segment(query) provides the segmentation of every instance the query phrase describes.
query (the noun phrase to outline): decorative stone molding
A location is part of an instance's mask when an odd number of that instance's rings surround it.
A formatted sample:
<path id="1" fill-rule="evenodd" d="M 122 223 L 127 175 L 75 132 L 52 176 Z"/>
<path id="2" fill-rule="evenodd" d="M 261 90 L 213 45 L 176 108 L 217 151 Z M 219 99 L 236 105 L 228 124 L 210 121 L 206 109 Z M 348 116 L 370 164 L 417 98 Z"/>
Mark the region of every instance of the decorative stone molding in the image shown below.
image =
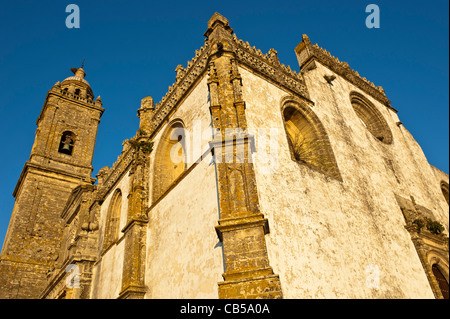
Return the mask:
<path id="1" fill-rule="evenodd" d="M 271 48 L 267 54 L 263 54 L 261 50 L 251 47 L 249 43 L 239 39 L 233 33 L 232 37 L 238 62 L 249 68 L 253 71 L 269 79 L 273 82 L 294 93 L 309 100 L 309 94 L 306 86 L 301 74 L 291 69 L 290 67 L 280 63 L 277 56 L 277 51 Z"/>

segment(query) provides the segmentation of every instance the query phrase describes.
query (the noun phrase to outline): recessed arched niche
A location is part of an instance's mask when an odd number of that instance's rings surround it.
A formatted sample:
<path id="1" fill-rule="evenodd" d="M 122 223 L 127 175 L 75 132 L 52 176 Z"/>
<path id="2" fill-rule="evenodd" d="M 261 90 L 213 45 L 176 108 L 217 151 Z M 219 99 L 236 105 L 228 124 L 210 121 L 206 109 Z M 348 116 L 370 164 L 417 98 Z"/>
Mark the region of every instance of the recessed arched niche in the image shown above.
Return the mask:
<path id="1" fill-rule="evenodd" d="M 153 199 L 156 200 L 182 175 L 186 168 L 186 142 L 184 125 L 181 120 L 176 120 L 169 125 L 164 132 L 158 144 L 156 151 L 154 165 Z"/>
<path id="2" fill-rule="evenodd" d="M 292 159 L 326 175 L 336 179 L 342 180 L 328 136 L 321 122 L 309 106 L 305 105 L 294 99 L 286 98 L 282 104 L 282 114 L 285 126 L 287 137 Z"/>
<path id="3" fill-rule="evenodd" d="M 106 219 L 104 236 L 103 245 L 103 251 L 105 251 L 113 244 L 118 240 L 119 234 L 119 228 L 121 212 L 122 204 L 122 193 L 120 189 L 116 189 L 113 194 L 108 208 Z"/>

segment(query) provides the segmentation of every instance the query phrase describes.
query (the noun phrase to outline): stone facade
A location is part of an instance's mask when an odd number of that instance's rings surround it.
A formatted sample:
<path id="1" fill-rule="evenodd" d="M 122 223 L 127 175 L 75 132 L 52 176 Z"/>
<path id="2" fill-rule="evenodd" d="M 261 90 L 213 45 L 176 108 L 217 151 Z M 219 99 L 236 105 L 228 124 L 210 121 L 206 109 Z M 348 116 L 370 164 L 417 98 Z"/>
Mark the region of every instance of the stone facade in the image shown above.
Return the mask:
<path id="1" fill-rule="evenodd" d="M 91 166 L 97 126 L 103 110 L 100 98 L 95 99 L 82 68 L 74 69 L 75 76 L 56 84 L 49 92 L 39 119 L 35 143 L 15 191 L 16 203 L 0 260 L 0 297 L 7 298 L 417 298 L 443 298 L 448 296 L 449 261 L 448 232 L 448 175 L 429 164 L 419 145 L 401 123 L 385 92 L 304 36 L 295 50 L 301 69 L 299 73 L 280 63 L 274 48 L 265 54 L 236 37 L 226 18 L 216 12 L 207 24 L 205 44 L 186 65 L 176 67 L 175 82 L 158 104 L 150 97 L 143 98 L 138 113 L 140 124 L 135 136 L 123 142 L 123 149 L 113 166 L 100 169 L 95 184 Z"/>

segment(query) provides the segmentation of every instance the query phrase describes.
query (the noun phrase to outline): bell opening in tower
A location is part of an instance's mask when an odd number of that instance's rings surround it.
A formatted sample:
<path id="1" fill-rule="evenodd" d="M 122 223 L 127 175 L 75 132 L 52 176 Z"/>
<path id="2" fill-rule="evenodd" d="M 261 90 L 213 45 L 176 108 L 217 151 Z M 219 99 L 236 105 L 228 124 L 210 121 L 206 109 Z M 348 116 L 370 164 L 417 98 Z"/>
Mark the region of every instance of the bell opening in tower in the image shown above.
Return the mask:
<path id="1" fill-rule="evenodd" d="M 75 138 L 74 133 L 73 133 L 69 131 L 65 131 L 62 135 L 59 146 L 58 152 L 61 153 L 69 155 L 72 155 Z"/>

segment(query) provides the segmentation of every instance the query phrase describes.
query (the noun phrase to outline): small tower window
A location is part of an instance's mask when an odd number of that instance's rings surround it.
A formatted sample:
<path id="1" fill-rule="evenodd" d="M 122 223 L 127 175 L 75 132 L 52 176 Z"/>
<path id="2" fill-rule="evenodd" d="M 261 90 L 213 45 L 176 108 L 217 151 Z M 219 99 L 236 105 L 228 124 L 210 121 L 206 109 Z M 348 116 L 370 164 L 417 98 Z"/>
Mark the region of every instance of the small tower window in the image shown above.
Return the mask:
<path id="1" fill-rule="evenodd" d="M 69 155 L 72 155 L 74 145 L 75 141 L 75 135 L 74 133 L 69 131 L 65 131 L 62 135 L 59 146 L 58 152 Z"/>
<path id="2" fill-rule="evenodd" d="M 80 89 L 76 89 L 74 93 L 74 95 L 75 95 L 79 96 L 81 91 Z"/>

